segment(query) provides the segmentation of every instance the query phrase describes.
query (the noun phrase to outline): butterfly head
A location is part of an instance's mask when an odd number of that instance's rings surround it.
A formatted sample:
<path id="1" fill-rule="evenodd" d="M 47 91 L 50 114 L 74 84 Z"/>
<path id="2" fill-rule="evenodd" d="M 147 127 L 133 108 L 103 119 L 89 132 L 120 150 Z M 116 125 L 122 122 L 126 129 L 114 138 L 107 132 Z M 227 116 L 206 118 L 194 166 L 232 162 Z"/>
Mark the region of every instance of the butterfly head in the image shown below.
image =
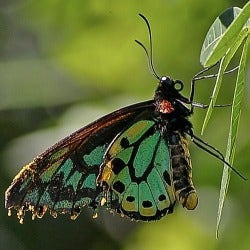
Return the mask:
<path id="1" fill-rule="evenodd" d="M 180 93 L 183 88 L 183 83 L 179 80 L 174 80 L 167 76 L 162 76 L 164 77 L 159 77 L 159 83 L 157 89 L 156 89 L 154 98 L 156 105 L 156 110 L 161 113 L 164 114 L 169 114 L 175 111 L 180 115 L 180 114 L 185 116 L 190 114 L 190 110 L 183 104 L 185 103 L 189 103 L 189 100 Z"/>
<path id="2" fill-rule="evenodd" d="M 180 96 L 180 93 L 179 93 L 183 88 L 183 83 L 179 80 L 174 80 L 167 76 L 164 76 L 159 78 L 160 81 L 155 93 L 155 99 L 163 99 L 167 100 L 172 101 L 176 99 Z"/>
<path id="3" fill-rule="evenodd" d="M 182 90 L 183 88 L 183 83 L 179 80 L 174 80 L 167 76 L 164 76 L 160 78 L 160 85 L 164 86 L 162 87 L 168 89 L 170 91 L 176 91 L 178 92 Z"/>

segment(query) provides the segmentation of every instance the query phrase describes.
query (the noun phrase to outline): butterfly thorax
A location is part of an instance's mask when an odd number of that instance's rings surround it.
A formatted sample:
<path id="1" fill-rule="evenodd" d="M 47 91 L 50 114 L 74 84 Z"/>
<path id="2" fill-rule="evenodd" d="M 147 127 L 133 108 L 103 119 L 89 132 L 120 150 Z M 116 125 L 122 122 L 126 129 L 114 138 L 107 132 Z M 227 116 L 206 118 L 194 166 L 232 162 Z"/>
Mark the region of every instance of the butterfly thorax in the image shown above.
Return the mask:
<path id="1" fill-rule="evenodd" d="M 182 82 L 178 81 L 179 80 L 175 81 L 168 77 L 162 77 L 158 86 L 155 92 L 154 101 L 155 99 L 155 115 L 162 128 L 169 132 L 174 131 L 178 131 L 182 133 L 180 134 L 185 134 L 185 132 L 192 130 L 192 126 L 188 119 L 191 114 L 190 109 L 183 103 L 189 103 L 188 99 L 183 96 L 179 93 L 183 87 Z M 178 89 L 177 85 L 180 85 Z"/>

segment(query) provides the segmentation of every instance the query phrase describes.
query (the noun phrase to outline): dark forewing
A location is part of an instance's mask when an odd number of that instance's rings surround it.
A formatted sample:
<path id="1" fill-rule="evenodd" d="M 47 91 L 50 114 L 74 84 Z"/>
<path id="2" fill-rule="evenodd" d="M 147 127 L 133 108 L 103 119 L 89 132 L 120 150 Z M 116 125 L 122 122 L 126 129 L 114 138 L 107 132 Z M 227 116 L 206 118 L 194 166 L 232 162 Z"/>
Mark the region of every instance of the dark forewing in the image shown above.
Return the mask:
<path id="1" fill-rule="evenodd" d="M 150 114 L 154 109 L 153 101 L 148 101 L 126 107 L 112 113 L 101 118 L 87 126 L 75 132 L 59 142 L 37 157 L 30 163 L 23 167 L 13 180 L 6 192 L 5 205 L 8 209 L 14 208 L 18 210 L 18 218 L 22 221 L 26 210 L 32 211 L 33 217 L 42 217 L 48 208 L 54 217 L 58 213 L 69 213 L 74 219 L 80 213 L 81 207 L 86 205 L 96 210 L 102 197 L 102 189 L 96 185 L 96 179 L 99 172 L 99 168 L 103 161 L 104 155 L 109 145 L 116 135 L 131 123 L 135 117 L 145 112 Z M 115 198 L 113 195 L 109 203 L 112 209 L 112 204 L 115 204 Z"/>

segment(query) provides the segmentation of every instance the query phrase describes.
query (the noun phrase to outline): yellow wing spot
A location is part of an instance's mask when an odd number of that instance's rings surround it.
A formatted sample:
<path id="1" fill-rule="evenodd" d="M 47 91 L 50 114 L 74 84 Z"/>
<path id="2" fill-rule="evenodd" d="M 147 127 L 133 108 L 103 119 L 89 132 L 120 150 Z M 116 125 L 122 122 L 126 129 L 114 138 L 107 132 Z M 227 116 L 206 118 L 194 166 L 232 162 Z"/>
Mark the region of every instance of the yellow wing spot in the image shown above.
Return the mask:
<path id="1" fill-rule="evenodd" d="M 98 213 L 96 212 L 94 212 L 92 216 L 93 219 L 96 219 L 98 217 Z"/>
<path id="2" fill-rule="evenodd" d="M 51 210 L 50 213 L 50 214 L 53 218 L 57 218 L 57 214 L 58 216 L 57 212 Z"/>
<path id="3" fill-rule="evenodd" d="M 122 207 L 127 211 L 132 212 L 137 211 L 137 204 L 136 206 L 135 202 L 129 202 L 124 199 L 122 203 Z"/>
<path id="4" fill-rule="evenodd" d="M 11 209 L 8 209 L 8 216 L 11 216 Z"/>
<path id="5" fill-rule="evenodd" d="M 48 208 L 48 206 L 44 205 L 42 208 L 42 212 L 36 216 L 39 218 L 42 218 L 46 212 Z"/>
<path id="6" fill-rule="evenodd" d="M 127 129 L 125 132 L 120 134 L 114 142 L 108 152 L 111 158 L 115 157 L 123 148 L 121 146 L 121 141 L 124 137 L 128 139 L 129 141 L 129 143 L 133 143 L 139 139 L 148 129 L 154 125 L 154 121 L 146 120 L 141 120 L 143 121 L 139 121 Z"/>
<path id="7" fill-rule="evenodd" d="M 100 201 L 101 206 L 104 206 L 106 204 L 107 200 L 105 197 L 102 197 L 101 202 Z"/>
<path id="8" fill-rule="evenodd" d="M 71 220 L 76 220 L 79 215 L 79 213 L 74 213 L 76 214 L 72 214 L 70 217 Z"/>
<path id="9" fill-rule="evenodd" d="M 22 224 L 23 224 L 24 214 L 24 212 L 23 207 L 21 208 L 17 211 L 17 216 L 19 220 L 19 223 Z"/>
<path id="10" fill-rule="evenodd" d="M 16 181 L 20 179 L 21 177 L 22 179 L 24 174 L 25 176 L 27 172 L 31 173 L 35 171 L 30 167 L 36 163 L 33 161 L 27 165 L 24 166 L 20 171 L 14 178 L 13 181 Z"/>
<path id="11" fill-rule="evenodd" d="M 110 178 L 113 173 L 112 168 L 112 164 L 110 160 L 104 167 L 102 172 L 101 175 L 99 175 L 97 182 L 105 182 L 103 181 L 108 182 L 106 181 L 110 180 Z"/>

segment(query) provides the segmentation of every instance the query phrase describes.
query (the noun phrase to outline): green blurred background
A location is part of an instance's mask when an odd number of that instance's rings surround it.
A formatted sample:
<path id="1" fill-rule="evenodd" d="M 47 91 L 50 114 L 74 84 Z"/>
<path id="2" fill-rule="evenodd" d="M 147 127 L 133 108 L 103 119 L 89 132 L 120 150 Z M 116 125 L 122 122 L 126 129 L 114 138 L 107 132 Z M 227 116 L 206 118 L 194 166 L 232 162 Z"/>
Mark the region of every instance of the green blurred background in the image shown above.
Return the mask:
<path id="1" fill-rule="evenodd" d="M 190 0 L 121 1 L 117 0 L 73 0 L 69 1 L 47 0 L 40 1 L 30 0 L 0 0 L 0 146 L 1 174 L 0 233 L 0 249 L 119 249 L 130 250 L 193 249 L 250 249 L 250 194 L 249 181 L 244 181 L 233 173 L 223 214 L 219 240 L 215 240 L 216 215 L 222 169 L 222 163 L 190 143 L 193 165 L 193 178 L 199 197 L 199 205 L 195 211 L 188 211 L 178 206 L 174 213 L 157 222 L 137 223 L 102 210 L 97 219 L 92 219 L 91 211 L 86 207 L 77 220 L 72 222 L 67 216 L 62 215 L 55 219 L 47 215 L 41 220 L 32 221 L 30 214 L 26 215 L 23 226 L 19 224 L 16 216 L 8 217 L 4 205 L 4 192 L 22 166 L 55 142 L 99 117 L 123 106 L 152 98 L 157 81 L 148 70 L 146 57 L 142 49 L 133 40 L 138 39 L 148 46 L 148 34 L 145 25 L 137 15 L 142 12 L 150 21 L 153 33 L 155 66 L 159 75 L 167 74 L 185 83 L 184 95 L 188 96 L 191 77 L 200 70 L 199 55 L 205 34 L 215 18 L 229 6 L 242 6 L 248 1 L 228 0 L 212 0 L 208 1 Z M 249 178 L 250 146 L 249 124 L 250 120 L 249 97 L 249 86 L 246 86 L 235 164 L 236 168 Z M 216 109 L 205 133 L 201 138 L 225 152 L 230 114 L 230 108 Z M 203 103 L 208 103 L 214 81 L 201 81 L 196 88 L 196 100 Z M 230 103 L 232 99 L 234 75 L 228 75 L 225 79 L 218 103 Z M 192 120 L 196 135 L 200 135 L 201 126 L 205 111 L 196 109 Z"/>

